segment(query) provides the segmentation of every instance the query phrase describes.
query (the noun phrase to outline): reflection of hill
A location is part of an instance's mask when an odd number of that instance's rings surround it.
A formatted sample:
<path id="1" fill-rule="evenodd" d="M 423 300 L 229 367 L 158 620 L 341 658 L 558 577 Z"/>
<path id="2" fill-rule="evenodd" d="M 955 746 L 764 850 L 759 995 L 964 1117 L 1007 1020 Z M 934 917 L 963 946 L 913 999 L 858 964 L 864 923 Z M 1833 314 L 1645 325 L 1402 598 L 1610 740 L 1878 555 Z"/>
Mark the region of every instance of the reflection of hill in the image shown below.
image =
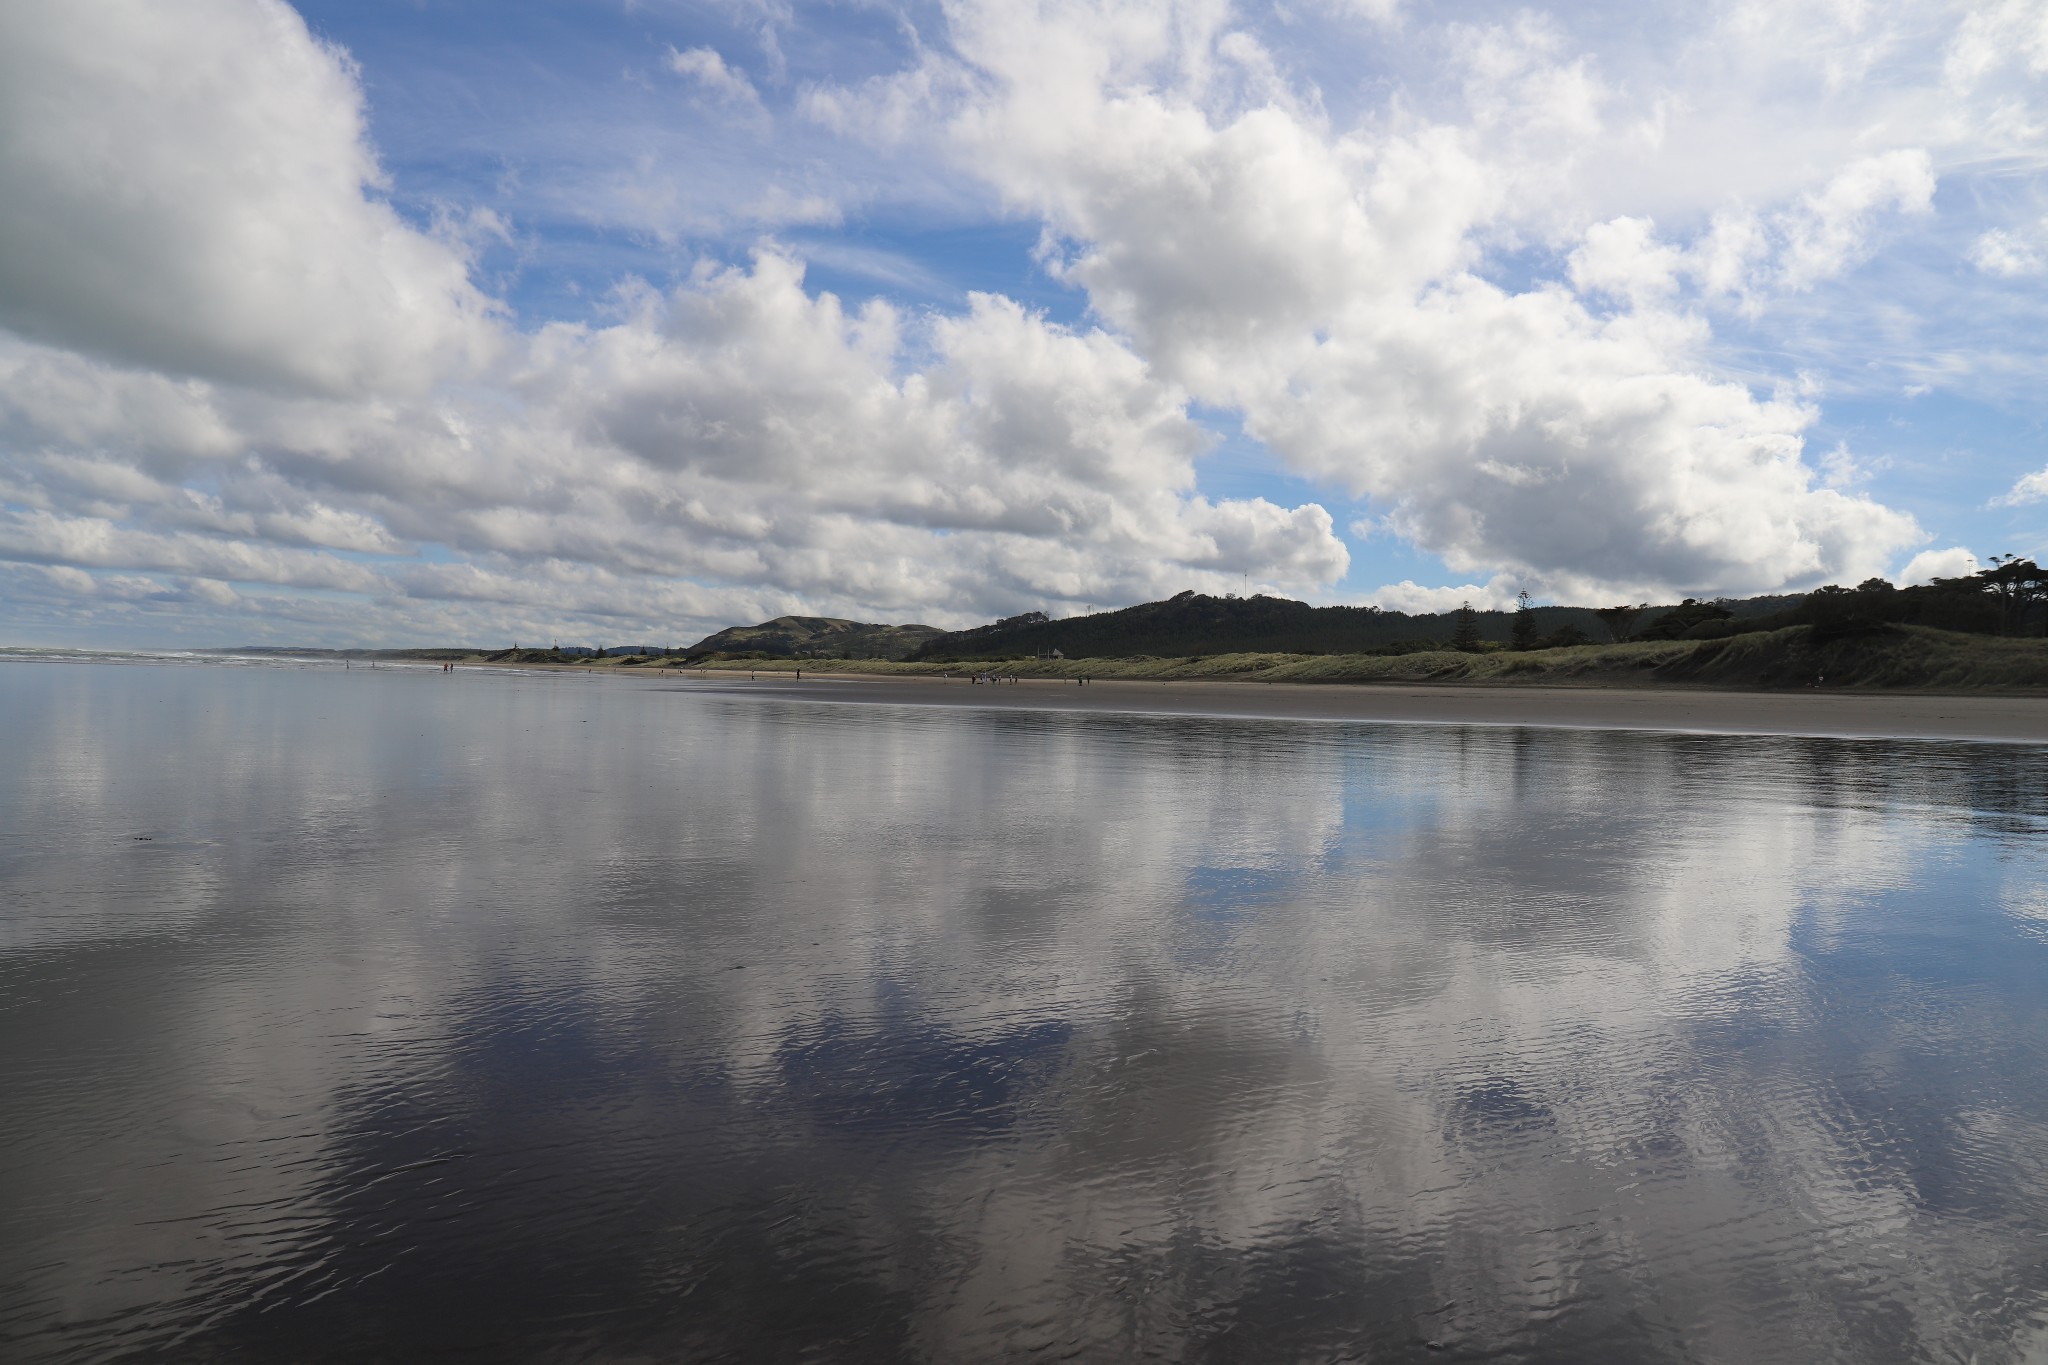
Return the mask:
<path id="1" fill-rule="evenodd" d="M 785 616 L 756 625 L 727 628 L 702 640 L 687 651 L 689 655 L 758 653 L 776 657 L 867 658 L 902 659 L 941 633 L 937 628 L 918 624 L 898 625 L 872 624 L 834 618 Z"/>

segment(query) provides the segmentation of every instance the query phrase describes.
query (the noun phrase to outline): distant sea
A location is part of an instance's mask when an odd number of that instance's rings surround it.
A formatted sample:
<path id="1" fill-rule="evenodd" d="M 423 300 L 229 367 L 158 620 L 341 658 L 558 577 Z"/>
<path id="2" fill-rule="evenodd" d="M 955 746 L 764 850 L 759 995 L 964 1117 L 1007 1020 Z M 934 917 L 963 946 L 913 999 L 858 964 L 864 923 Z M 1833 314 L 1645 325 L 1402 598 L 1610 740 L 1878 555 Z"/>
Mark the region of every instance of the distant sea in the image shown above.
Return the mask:
<path id="1" fill-rule="evenodd" d="M 2011 1362 L 2048 1359 L 2048 753 L 2029 746 L 1250 720 L 808 702 L 800 693 L 575 675 L 4 651 L 0 674 L 0 1357 L 8 1361 L 1092 1361 Z"/>

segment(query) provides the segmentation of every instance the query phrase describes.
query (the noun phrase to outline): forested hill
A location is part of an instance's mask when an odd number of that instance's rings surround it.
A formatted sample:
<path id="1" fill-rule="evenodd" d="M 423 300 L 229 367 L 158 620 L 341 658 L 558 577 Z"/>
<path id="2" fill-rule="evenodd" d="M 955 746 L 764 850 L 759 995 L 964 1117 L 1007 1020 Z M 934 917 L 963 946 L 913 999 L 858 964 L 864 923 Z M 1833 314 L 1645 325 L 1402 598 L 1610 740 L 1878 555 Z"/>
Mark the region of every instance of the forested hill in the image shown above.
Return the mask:
<path id="1" fill-rule="evenodd" d="M 1368 607 L 1315 607 L 1293 600 L 1264 596 L 1217 598 L 1187 591 L 1173 598 L 1114 611 L 1052 621 L 1038 612 L 932 638 L 909 657 L 920 660 L 991 659 L 1035 656 L 1057 650 L 1068 658 L 1152 656 L 1175 657 L 1245 652 L 1338 653 L 1398 652 L 1400 646 L 1454 641 L 1458 628 L 1458 612 L 1414 615 Z M 1537 634 L 1554 643 L 1605 642 L 1611 634 L 1592 608 L 1544 606 L 1530 609 Z M 1508 611 L 1473 612 L 1479 639 L 1504 642 L 1511 638 L 1515 613 Z M 1798 598 L 1772 597 L 1723 604 L 1738 617 L 1784 610 Z"/>
<path id="2" fill-rule="evenodd" d="M 900 659 L 941 633 L 934 627 L 920 624 L 900 625 L 872 624 L 834 618 L 787 616 L 754 625 L 727 628 L 698 642 L 684 652 L 691 658 L 717 654 L 757 653 L 773 657 L 810 657 Z"/>

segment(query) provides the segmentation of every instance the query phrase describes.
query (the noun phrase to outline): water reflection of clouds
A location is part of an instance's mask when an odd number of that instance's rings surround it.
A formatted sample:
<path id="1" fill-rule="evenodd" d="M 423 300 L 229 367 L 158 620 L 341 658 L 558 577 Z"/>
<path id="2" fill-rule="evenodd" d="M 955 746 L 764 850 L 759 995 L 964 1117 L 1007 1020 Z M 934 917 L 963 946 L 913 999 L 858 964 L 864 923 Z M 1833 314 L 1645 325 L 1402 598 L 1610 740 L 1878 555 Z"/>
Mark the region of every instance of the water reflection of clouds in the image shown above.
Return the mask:
<path id="1" fill-rule="evenodd" d="M 149 812 L 196 850 L 179 885 L 82 876 L 77 933 L 0 964 L 45 1022 L 59 991 L 105 989 L 107 942 L 160 935 L 154 975 L 135 961 L 94 1051 L 42 1036 L 9 1050 L 10 1067 L 133 1054 L 89 1100 L 44 1087 L 52 1115 L 110 1137 L 95 1148 L 27 1141 L 0 1204 L 26 1219 L 3 1269 L 36 1252 L 32 1302 L 73 1321 L 157 1294 L 197 1321 L 259 1285 L 292 1315 L 228 1314 L 226 1337 L 284 1351 L 496 1313 L 511 1354 L 585 1340 L 606 1303 L 615 1345 L 719 1354 L 754 1340 L 875 1358 L 995 1354 L 1034 1344 L 1183 1355 L 1412 1354 L 1424 1338 L 1534 1357 L 1856 1358 L 2005 1343 L 2042 1301 L 2035 1252 L 2048 1182 L 2033 1160 L 2043 1063 L 2033 951 L 2042 778 L 2027 756 L 1978 747 L 816 707 L 497 678 L 430 692 L 434 679 L 348 679 L 239 677 L 215 720 L 170 734 L 128 733 L 114 693 L 42 697 L 64 742 L 110 755 L 56 798 L 0 786 L 0 798 L 79 838 Z M 1890 959 L 1947 889 L 1960 957 L 1916 976 Z M 6 890 L 46 887 L 73 848 L 10 848 Z M 26 1190 L 113 1190 L 106 1222 L 80 1225 Z M 154 1104 L 183 1118 L 110 1136 Z M 163 1230 L 131 1247 L 135 1209 Z"/>

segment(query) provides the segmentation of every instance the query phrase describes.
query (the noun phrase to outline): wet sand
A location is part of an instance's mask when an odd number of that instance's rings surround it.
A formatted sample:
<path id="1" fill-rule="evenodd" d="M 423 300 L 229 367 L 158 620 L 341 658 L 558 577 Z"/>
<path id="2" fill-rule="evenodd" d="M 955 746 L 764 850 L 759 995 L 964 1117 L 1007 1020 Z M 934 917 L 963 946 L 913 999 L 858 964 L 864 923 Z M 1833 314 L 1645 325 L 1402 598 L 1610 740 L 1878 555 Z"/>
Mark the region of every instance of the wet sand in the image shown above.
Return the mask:
<path id="1" fill-rule="evenodd" d="M 758 680 L 716 672 L 683 674 L 678 688 L 851 704 L 944 705 L 1016 709 L 1428 724 L 1464 724 L 1851 738 L 1929 739 L 2048 744 L 2048 697 L 1840 692 L 1748 692 L 1695 690 L 1262 683 L 1103 680 L 1081 687 L 1063 680 L 1025 680 L 1013 685 L 973 685 L 958 679 L 816 674 L 796 683 L 787 673 L 762 674 Z"/>

